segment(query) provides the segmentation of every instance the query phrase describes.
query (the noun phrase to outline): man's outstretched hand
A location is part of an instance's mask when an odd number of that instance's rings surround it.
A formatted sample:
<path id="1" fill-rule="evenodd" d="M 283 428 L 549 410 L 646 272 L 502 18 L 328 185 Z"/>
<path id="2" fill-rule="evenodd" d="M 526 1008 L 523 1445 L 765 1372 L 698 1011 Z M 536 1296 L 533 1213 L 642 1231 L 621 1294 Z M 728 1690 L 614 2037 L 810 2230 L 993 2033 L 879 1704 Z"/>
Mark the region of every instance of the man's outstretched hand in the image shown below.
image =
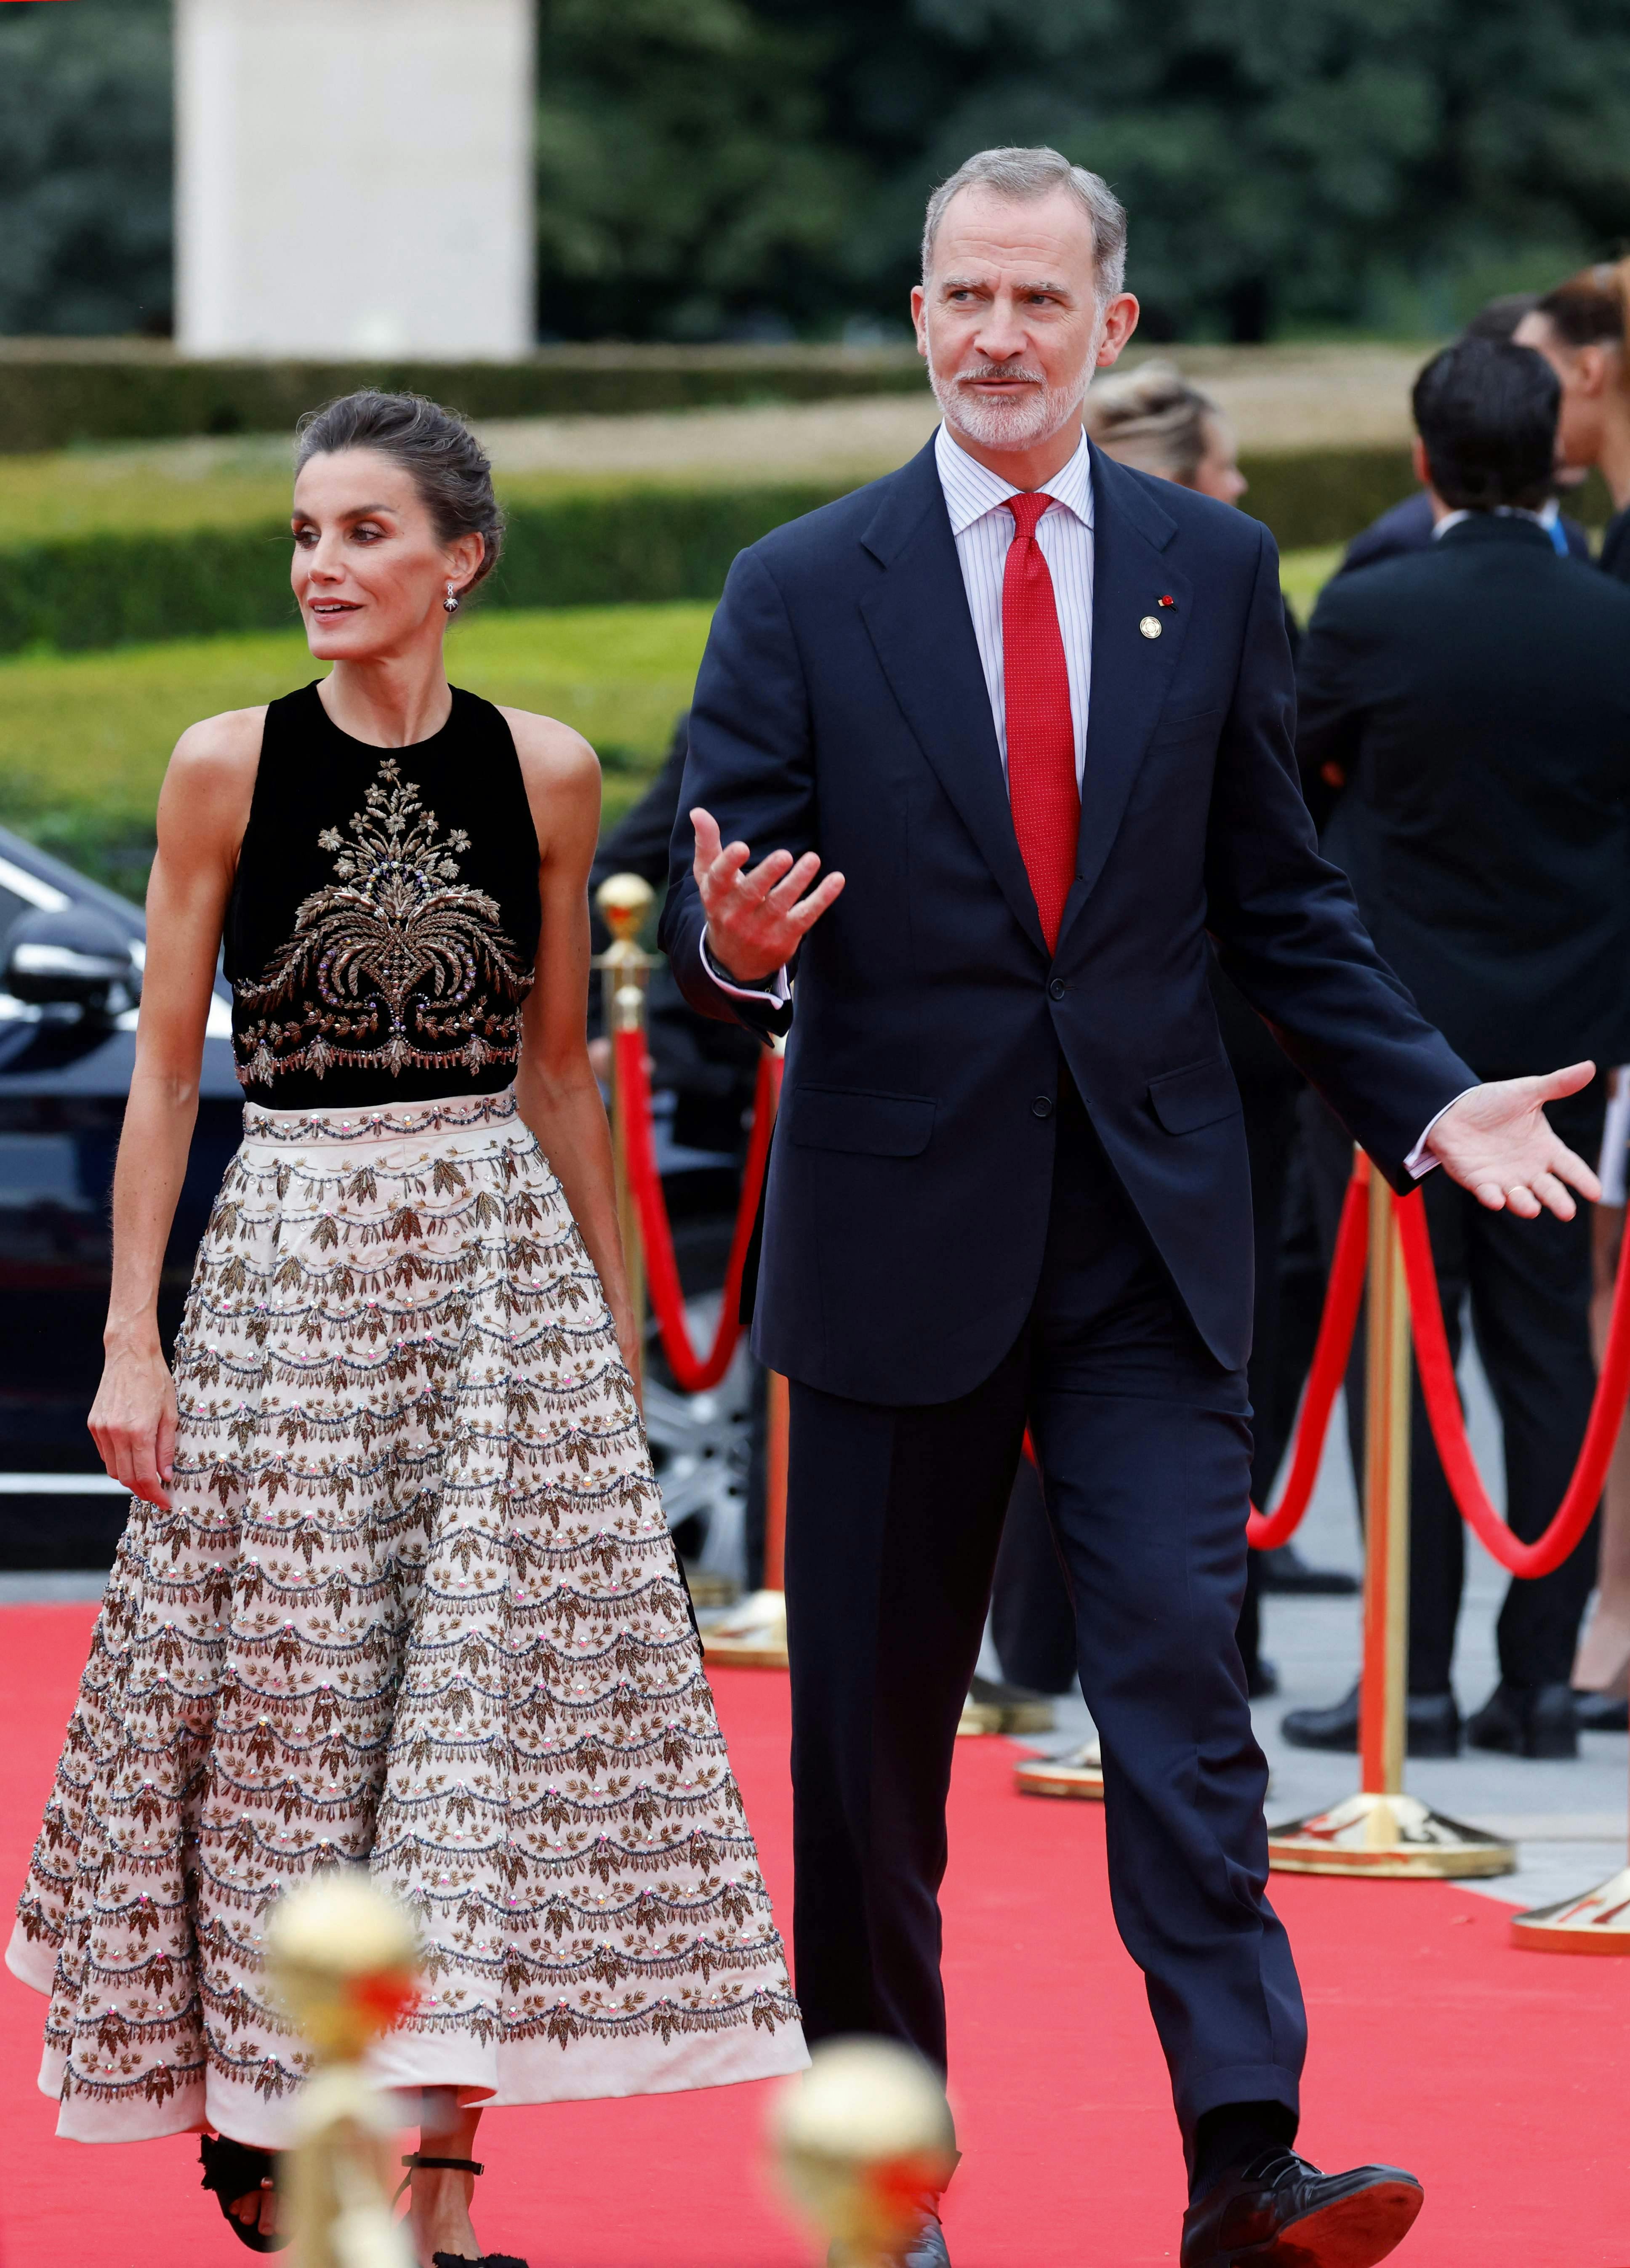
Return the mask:
<path id="1" fill-rule="evenodd" d="M 1446 1110 L 1429 1131 L 1425 1145 L 1457 1182 L 1468 1189 L 1489 1210 L 1507 1209 L 1524 1219 L 1536 1219 L 1544 1207 L 1562 1219 L 1572 1219 L 1576 1209 L 1569 1187 L 1590 1202 L 1600 1201 L 1600 1186 L 1594 1170 L 1560 1142 L 1545 1118 L 1544 1103 L 1581 1091 L 1595 1075 L 1595 1064 L 1586 1062 L 1545 1075 L 1486 1083 L 1465 1094 Z"/>
<path id="2" fill-rule="evenodd" d="M 722 846 L 719 826 L 704 807 L 690 811 L 697 843 L 693 869 L 706 919 L 708 949 L 719 972 L 743 984 L 758 984 L 773 976 L 793 955 L 809 929 L 842 892 L 845 877 L 839 873 L 830 873 L 811 889 L 822 861 L 813 851 L 796 858 L 784 849 L 772 851 L 749 872 L 749 848 L 740 841 Z"/>

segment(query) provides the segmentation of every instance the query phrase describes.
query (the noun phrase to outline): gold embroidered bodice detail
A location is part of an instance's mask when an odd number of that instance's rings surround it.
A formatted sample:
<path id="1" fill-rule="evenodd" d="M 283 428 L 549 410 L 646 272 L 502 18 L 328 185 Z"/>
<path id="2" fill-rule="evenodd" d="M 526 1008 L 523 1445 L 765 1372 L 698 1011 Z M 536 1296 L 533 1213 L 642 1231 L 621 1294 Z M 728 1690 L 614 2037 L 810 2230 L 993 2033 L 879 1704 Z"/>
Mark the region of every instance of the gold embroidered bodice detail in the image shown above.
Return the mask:
<path id="1" fill-rule="evenodd" d="M 299 902 L 293 932 L 256 982 L 237 981 L 240 1075 L 247 1086 L 274 1088 L 280 1076 L 301 1071 L 320 1079 L 336 1066 L 355 1066 L 399 1075 L 409 1070 L 450 1069 L 474 1075 L 519 1057 L 519 1005 L 530 989 L 534 971 L 520 961 L 496 899 L 461 877 L 471 838 L 461 827 L 445 832 L 395 759 L 387 757 L 346 828 L 322 828 L 315 842 L 332 859 L 332 880 Z"/>

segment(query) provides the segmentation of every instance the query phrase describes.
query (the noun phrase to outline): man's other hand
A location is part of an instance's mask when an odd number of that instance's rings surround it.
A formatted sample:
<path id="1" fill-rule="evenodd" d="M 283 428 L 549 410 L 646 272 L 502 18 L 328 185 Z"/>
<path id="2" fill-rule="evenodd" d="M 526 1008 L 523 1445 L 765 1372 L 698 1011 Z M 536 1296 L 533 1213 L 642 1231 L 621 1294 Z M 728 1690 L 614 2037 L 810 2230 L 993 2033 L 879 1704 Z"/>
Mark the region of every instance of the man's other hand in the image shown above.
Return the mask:
<path id="1" fill-rule="evenodd" d="M 1427 1136 L 1426 1147 L 1452 1176 L 1489 1210 L 1508 1209 L 1523 1219 L 1537 1219 L 1543 1207 L 1562 1219 L 1572 1219 L 1576 1209 L 1569 1187 L 1592 1204 L 1600 1200 L 1600 1186 L 1594 1170 L 1558 1139 L 1544 1115 L 1544 1103 L 1582 1090 L 1595 1075 L 1595 1064 L 1587 1061 L 1549 1074 L 1487 1083 L 1466 1093 L 1443 1113 Z"/>
<path id="2" fill-rule="evenodd" d="M 760 985 L 790 961 L 809 929 L 842 892 L 845 877 L 832 872 L 811 889 L 822 861 L 814 851 L 795 858 L 785 850 L 774 850 L 749 872 L 749 848 L 740 841 L 723 846 L 716 821 L 699 806 L 690 812 L 696 841 L 694 872 L 706 919 L 708 949 L 720 973 L 742 984 Z"/>

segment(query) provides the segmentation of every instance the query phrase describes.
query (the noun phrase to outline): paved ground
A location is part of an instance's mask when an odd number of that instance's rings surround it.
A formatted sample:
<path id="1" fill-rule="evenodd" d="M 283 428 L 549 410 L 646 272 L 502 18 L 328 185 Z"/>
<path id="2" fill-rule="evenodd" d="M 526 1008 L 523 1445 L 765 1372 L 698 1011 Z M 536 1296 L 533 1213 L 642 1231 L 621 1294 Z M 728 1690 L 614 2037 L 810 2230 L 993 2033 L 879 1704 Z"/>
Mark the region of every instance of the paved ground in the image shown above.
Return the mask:
<path id="1" fill-rule="evenodd" d="M 1514 1839 L 1520 1846 L 1517 1873 L 1465 1886 L 1523 1908 L 1543 1905 L 1593 1885 L 1625 1864 L 1630 1738 L 1589 1734 L 1575 1763 L 1538 1763 L 1468 1752 L 1454 1761 L 1410 1763 L 1405 1786 L 1440 1812 Z M 1333 1702 L 1358 1675 L 1360 1633 L 1358 1600 L 1269 1598 L 1265 1603 L 1264 1653 L 1279 1666 L 1281 1691 L 1254 1709 L 1256 1727 L 1273 1773 L 1268 1815 L 1274 1824 L 1324 1808 L 1356 1786 L 1356 1759 L 1294 1749 L 1279 1738 L 1279 1722 L 1290 1707 Z M 1315 1499 L 1297 1540 L 1306 1557 L 1317 1564 L 1360 1571 L 1359 1537 L 1343 1411 L 1338 1404 Z M 1468 1581 L 1454 1672 L 1462 1710 L 1479 1706 L 1497 1680 L 1493 1626 L 1508 1579 L 1480 1545 L 1468 1538 Z M 1493 1497 L 1504 1506 L 1498 1426 L 1481 1373 L 1473 1360 L 1464 1371 L 1473 1447 Z M 1090 1721 L 1079 1697 L 1059 1706 L 1058 1734 L 1029 1744 L 1058 1754 L 1086 1735 Z"/>
<path id="2" fill-rule="evenodd" d="M 921 392 L 797 405 L 771 404 L 632 416 L 488 421 L 478 429 L 499 474 L 631 474 L 705 479 L 868 477 L 896 466 L 921 445 L 936 423 L 937 412 L 926 383 Z M 1214 398 L 1233 423 L 1243 450 L 1273 453 L 1329 446 L 1405 445 L 1410 437 L 1409 390 L 1426 349 L 1358 345 L 1260 349 L 1183 348 L 1161 350 Z"/>

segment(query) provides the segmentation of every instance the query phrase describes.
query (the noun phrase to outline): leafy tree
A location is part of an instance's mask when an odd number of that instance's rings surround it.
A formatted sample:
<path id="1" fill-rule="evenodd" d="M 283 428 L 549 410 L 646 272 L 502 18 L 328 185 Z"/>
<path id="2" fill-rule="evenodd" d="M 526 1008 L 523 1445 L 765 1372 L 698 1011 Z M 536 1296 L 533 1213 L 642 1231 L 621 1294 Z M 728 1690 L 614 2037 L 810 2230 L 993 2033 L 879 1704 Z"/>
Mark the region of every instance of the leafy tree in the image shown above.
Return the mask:
<path id="1" fill-rule="evenodd" d="M 1132 212 L 1132 277 L 1164 328 L 1221 328 L 1237 339 L 1258 338 L 1283 321 L 1371 321 L 1412 298 L 1431 321 L 1451 321 L 1470 309 L 1450 305 L 1452 278 L 1466 277 L 1473 298 L 1526 277 L 1542 283 L 1630 232 L 1630 0 L 910 0 L 911 18 L 926 48 L 950 43 L 963 58 L 963 89 L 896 177 L 918 190 L 977 147 L 1002 141 L 1050 142 L 1111 180 Z"/>
<path id="2" fill-rule="evenodd" d="M 78 334 L 166 329 L 171 305 L 171 63 L 169 0 L 41 0 L 0 8 L 0 332 Z"/>
<path id="3" fill-rule="evenodd" d="M 763 21 L 742 0 L 540 0 L 539 223 L 542 320 L 546 330 L 572 335 L 712 337 L 723 332 L 785 334 L 830 302 L 862 173 L 852 155 L 822 139 L 818 86 L 822 42 L 796 26 Z"/>

